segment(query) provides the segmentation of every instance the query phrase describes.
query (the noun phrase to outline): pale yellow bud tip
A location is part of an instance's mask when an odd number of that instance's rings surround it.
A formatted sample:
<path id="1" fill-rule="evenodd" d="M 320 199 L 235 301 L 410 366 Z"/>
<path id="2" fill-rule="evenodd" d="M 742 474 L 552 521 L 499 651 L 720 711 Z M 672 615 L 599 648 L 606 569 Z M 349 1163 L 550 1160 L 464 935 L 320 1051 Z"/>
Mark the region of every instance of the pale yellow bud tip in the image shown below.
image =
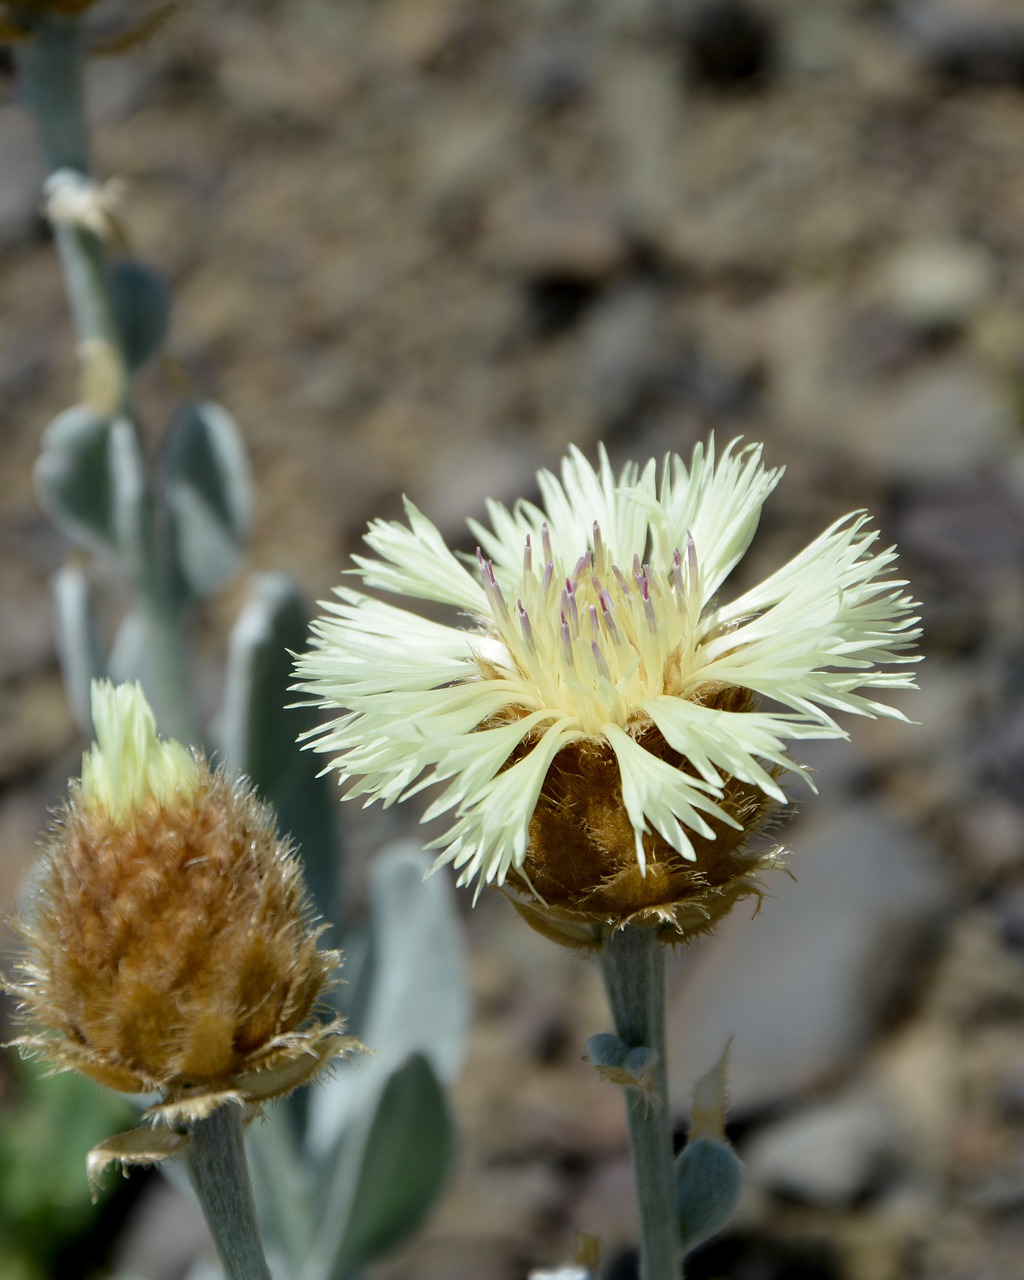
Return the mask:
<path id="1" fill-rule="evenodd" d="M 106 679 L 92 682 L 91 704 L 96 743 L 83 756 L 80 802 L 89 811 L 104 811 L 113 822 L 121 822 L 133 811 L 149 804 L 166 805 L 176 797 L 187 798 L 194 794 L 200 779 L 200 768 L 191 753 L 177 741 L 162 741 L 158 738 L 155 717 L 140 686 L 136 683 L 116 685 Z"/>

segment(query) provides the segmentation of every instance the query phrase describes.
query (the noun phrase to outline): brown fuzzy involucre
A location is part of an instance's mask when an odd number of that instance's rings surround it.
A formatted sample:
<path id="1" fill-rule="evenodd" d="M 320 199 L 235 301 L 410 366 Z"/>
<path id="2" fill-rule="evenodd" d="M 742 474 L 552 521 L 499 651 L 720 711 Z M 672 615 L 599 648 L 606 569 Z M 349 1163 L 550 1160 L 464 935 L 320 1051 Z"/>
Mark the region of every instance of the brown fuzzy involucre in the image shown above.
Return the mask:
<path id="1" fill-rule="evenodd" d="M 762 789 L 728 777 L 718 806 L 740 825 L 736 828 L 713 816 L 706 819 L 715 836 L 690 835 L 695 858 L 688 860 L 655 831 L 643 836 L 645 867 L 642 871 L 636 856 L 634 828 L 624 805 L 619 767 L 611 748 L 599 739 L 583 739 L 561 750 L 551 765 L 530 824 L 530 842 L 522 868 L 510 871 L 508 882 L 517 911 L 539 932 L 566 945 L 599 946 L 606 931 L 632 925 L 657 927 L 666 941 L 688 941 L 713 929 L 741 898 L 763 896 L 757 874 L 781 864 L 779 849 L 751 851 L 751 842 L 776 815 L 777 805 Z M 635 741 L 653 756 L 682 770 L 692 767 L 649 722 L 634 726 Z M 716 703 L 736 704 L 736 690 L 718 691 Z M 734 709 L 749 709 L 750 702 L 742 701 Z"/>
<path id="2" fill-rule="evenodd" d="M 51 829 L 31 906 L 19 928 L 30 945 L 15 988 L 35 1032 L 21 1041 L 62 1068 L 73 1068 L 110 1087 L 128 1091 L 160 1090 L 171 1098 L 185 1090 L 228 1090 L 243 1076 L 307 1054 L 321 1027 L 301 1032 L 340 958 L 333 952 L 319 950 L 297 858 L 276 833 L 272 812 L 243 787 L 203 766 L 195 791 L 163 806 L 151 800 L 119 824 L 83 803 L 77 787 Z"/>

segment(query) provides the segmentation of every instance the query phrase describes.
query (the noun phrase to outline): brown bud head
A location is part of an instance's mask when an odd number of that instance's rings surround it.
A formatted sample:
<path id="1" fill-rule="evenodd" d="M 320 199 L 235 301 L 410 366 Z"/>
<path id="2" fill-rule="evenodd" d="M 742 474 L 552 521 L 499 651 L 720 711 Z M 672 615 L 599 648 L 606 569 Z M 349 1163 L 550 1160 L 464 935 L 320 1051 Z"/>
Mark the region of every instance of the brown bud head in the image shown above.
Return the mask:
<path id="1" fill-rule="evenodd" d="M 597 946 L 607 931 L 629 924 L 657 927 L 666 941 L 681 942 L 708 932 L 741 898 L 763 894 L 756 875 L 782 861 L 779 849 L 752 851 L 751 844 L 777 811 L 777 804 L 760 788 L 728 776 L 718 806 L 736 825 L 710 814 L 707 819 L 712 836 L 691 833 L 692 859 L 682 854 L 653 829 L 643 835 L 644 865 L 636 857 L 636 831 L 624 804 L 620 769 L 612 749 L 600 739 L 582 738 L 559 751 L 549 770 L 529 827 L 530 843 L 521 869 L 512 869 L 506 884 L 521 915 L 544 935 L 572 946 Z M 631 727 L 636 743 L 653 757 L 683 771 L 694 772 L 685 757 L 670 747 L 654 724 L 638 722 Z M 739 690 L 720 691 L 714 701 L 734 705 Z"/>
<path id="2" fill-rule="evenodd" d="M 50 831 L 35 894 L 20 928 L 30 947 L 15 986 L 35 1033 L 20 1041 L 62 1069 L 73 1068 L 110 1087 L 130 1091 L 160 1090 L 167 1099 L 231 1091 L 244 1075 L 279 1068 L 303 1055 L 325 1056 L 319 1047 L 328 1028 L 303 1029 L 339 960 L 337 953 L 319 950 L 297 857 L 278 837 L 271 811 L 246 788 L 199 761 L 196 780 L 170 797 L 151 796 L 118 818 L 102 805 L 88 804 L 78 783 Z"/>

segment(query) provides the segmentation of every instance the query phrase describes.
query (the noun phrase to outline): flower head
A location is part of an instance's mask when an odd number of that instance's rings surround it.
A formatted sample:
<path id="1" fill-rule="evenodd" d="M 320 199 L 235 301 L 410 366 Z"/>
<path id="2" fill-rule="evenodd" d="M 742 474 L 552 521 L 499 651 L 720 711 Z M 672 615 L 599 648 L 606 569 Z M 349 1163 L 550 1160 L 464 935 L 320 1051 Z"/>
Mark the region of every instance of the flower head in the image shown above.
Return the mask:
<path id="1" fill-rule="evenodd" d="M 466 881 L 514 888 L 531 923 L 585 940 L 592 926 L 656 921 L 688 934 L 717 919 L 739 896 L 758 891 L 752 874 L 775 856 L 748 852 L 749 837 L 786 798 L 779 779 L 785 771 L 808 777 L 789 754 L 789 742 L 845 736 L 833 713 L 899 716 L 868 691 L 912 686 L 907 651 L 919 633 L 904 583 L 888 575 L 895 550 L 880 550 L 862 512 L 841 519 L 768 579 L 727 603 L 717 593 L 753 539 L 762 506 L 782 472 L 762 466 L 760 447 L 731 444 L 717 460 L 713 443 L 695 448 L 689 467 L 676 455 L 614 474 L 603 449 L 596 469 L 573 447 L 560 472 L 537 475 L 544 509 L 529 502 L 486 504 L 491 527 L 469 522 L 479 550 L 467 565 L 448 549 L 436 527 L 407 501 L 408 525 L 376 521 L 365 538 L 373 555 L 355 557 L 364 586 L 402 597 L 451 605 L 470 617 L 469 626 L 447 625 L 344 586 L 313 629 L 312 651 L 298 661 L 299 688 L 344 714 L 325 727 L 312 742 L 352 784 L 347 794 L 391 804 L 435 783 L 441 787 L 425 816 L 451 814 L 451 826 L 434 844 Z"/>
<path id="2" fill-rule="evenodd" d="M 113 1089 L 162 1095 L 150 1115 L 173 1124 L 199 1119 L 225 1102 L 258 1104 L 306 1082 L 332 1057 L 352 1045 L 337 1022 L 307 1024 L 339 961 L 338 953 L 318 950 L 297 858 L 276 833 L 272 812 L 250 792 L 177 743 L 158 739 L 154 717 L 138 686 L 95 683 L 92 704 L 97 742 L 84 756 L 82 776 L 49 833 L 33 894 L 18 927 L 29 945 L 12 985 L 31 1031 L 15 1043 L 63 1069 L 74 1069 Z M 130 1159 L 131 1142 L 104 1158 Z"/>

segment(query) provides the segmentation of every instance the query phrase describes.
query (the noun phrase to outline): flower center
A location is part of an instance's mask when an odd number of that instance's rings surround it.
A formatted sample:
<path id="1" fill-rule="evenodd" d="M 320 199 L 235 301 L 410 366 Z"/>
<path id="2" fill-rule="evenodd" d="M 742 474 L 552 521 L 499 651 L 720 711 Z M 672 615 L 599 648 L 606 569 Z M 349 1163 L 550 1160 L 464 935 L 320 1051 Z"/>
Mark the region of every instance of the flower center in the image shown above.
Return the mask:
<path id="1" fill-rule="evenodd" d="M 591 545 L 570 569 L 554 555 L 547 523 L 541 527 L 542 556 L 535 557 L 531 536 L 526 539 L 521 576 L 515 581 L 516 603 L 510 608 L 496 579 L 492 562 L 477 554 L 492 622 L 510 657 L 509 669 L 501 674 L 524 682 L 536 703 L 576 718 L 584 734 L 597 734 L 609 721 L 624 727 L 637 712 L 637 701 L 665 693 L 680 694 L 698 667 L 699 626 L 703 600 L 702 579 L 693 538 L 688 534 L 685 550 L 675 549 L 671 565 L 659 571 L 635 555 L 627 572 L 612 561 L 595 520 Z"/>

